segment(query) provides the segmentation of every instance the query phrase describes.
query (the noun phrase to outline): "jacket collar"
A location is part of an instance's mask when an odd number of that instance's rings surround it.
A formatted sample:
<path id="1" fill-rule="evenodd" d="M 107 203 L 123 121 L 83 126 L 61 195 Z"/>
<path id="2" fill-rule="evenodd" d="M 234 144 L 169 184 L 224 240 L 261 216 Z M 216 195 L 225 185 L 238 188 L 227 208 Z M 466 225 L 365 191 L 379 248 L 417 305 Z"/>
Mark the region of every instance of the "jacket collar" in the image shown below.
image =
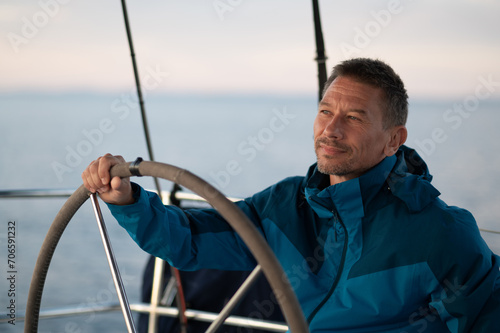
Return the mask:
<path id="1" fill-rule="evenodd" d="M 306 178 L 307 182 L 305 193 L 307 201 L 319 217 L 326 218 L 332 217 L 336 209 L 342 218 L 363 218 L 365 208 L 383 186 L 389 186 L 393 194 L 404 202 L 411 212 L 420 211 L 441 193 L 430 184 L 432 178 L 425 163 L 415 151 L 403 145 L 394 156 L 387 157 L 360 177 L 329 186 L 329 176 L 318 172 L 316 163 L 311 167 Z"/>
<path id="2" fill-rule="evenodd" d="M 387 180 L 387 182 L 393 194 L 404 202 L 408 208 L 412 213 L 421 211 L 424 208 L 432 201 L 440 195 L 440 192 L 431 184 L 432 176 L 429 172 L 427 165 L 414 149 L 402 145 L 397 154 L 397 161 Z"/>

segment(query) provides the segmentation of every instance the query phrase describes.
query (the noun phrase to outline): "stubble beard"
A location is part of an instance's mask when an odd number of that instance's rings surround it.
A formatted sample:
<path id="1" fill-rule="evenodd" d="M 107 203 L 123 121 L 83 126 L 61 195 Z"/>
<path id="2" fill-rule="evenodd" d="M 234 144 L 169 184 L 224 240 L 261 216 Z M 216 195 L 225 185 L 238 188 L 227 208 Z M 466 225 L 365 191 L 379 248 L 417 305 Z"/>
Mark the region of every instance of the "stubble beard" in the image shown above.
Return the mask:
<path id="1" fill-rule="evenodd" d="M 341 176 L 345 176 L 350 174 L 354 171 L 353 168 L 353 162 L 351 158 L 350 158 L 352 151 L 349 147 L 334 142 L 330 142 L 328 139 L 320 138 L 315 141 L 315 151 L 317 158 L 317 165 L 318 171 L 324 174 L 330 175 Z M 325 155 L 319 156 L 319 149 L 321 143 L 334 147 L 345 150 L 347 155 L 345 161 L 336 161 L 336 158 L 331 156 Z"/>

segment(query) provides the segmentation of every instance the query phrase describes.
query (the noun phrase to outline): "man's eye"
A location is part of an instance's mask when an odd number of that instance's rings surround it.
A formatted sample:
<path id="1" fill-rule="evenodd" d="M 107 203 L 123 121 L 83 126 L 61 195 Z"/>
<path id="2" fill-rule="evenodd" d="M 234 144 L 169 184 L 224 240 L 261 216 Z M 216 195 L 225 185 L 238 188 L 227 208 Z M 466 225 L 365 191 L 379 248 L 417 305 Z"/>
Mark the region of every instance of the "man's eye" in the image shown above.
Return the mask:
<path id="1" fill-rule="evenodd" d="M 360 120 L 360 119 L 354 116 L 348 116 L 349 119 L 354 120 Z"/>
<path id="2" fill-rule="evenodd" d="M 326 110 L 321 110 L 320 113 L 324 114 L 327 115 L 325 114 L 330 114 L 330 111 Z"/>

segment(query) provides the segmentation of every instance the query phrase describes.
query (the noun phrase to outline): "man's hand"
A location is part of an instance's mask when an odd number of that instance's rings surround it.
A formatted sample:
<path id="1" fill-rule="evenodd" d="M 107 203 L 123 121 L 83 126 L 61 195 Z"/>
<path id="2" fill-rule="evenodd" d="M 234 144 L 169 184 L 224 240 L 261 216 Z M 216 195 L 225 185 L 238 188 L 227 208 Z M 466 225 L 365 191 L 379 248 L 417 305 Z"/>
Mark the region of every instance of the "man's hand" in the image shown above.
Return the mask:
<path id="1" fill-rule="evenodd" d="M 107 154 L 90 163 L 88 167 L 83 171 L 82 176 L 83 183 L 86 188 L 93 193 L 97 192 L 103 201 L 111 204 L 120 205 L 125 205 L 134 203 L 131 186 L 129 178 L 125 178 L 115 177 L 111 180 L 110 173 L 110 168 L 117 164 L 125 162 L 124 158 L 118 155 L 114 156 L 110 154 Z"/>

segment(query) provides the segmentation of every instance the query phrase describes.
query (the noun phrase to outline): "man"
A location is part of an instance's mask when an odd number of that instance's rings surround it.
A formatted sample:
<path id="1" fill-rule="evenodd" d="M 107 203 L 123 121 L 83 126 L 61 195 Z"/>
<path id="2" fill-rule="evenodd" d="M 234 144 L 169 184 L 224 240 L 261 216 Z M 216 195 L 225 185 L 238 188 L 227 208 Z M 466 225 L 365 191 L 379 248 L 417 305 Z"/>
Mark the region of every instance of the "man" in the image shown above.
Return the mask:
<path id="1" fill-rule="evenodd" d="M 492 253 L 482 239 L 472 215 L 463 209 L 448 206 L 438 198 L 440 193 L 430 184 L 432 178 L 424 162 L 415 151 L 403 145 L 407 137 L 407 93 L 399 76 L 384 62 L 368 59 L 352 59 L 337 65 L 327 83 L 314 124 L 314 138 L 317 163 L 310 168 L 306 176 L 288 178 L 249 198 L 237 203 L 261 231 L 283 266 L 313 332 L 500 332 L 500 285 L 499 258 Z M 120 223 L 145 251 L 165 259 L 180 269 L 192 270 L 202 268 L 249 270 L 256 264 L 248 250 L 214 210 L 186 210 L 163 206 L 157 196 L 124 179 L 109 179 L 109 167 L 125 160 L 108 154 L 89 165 L 82 175 L 85 186 L 93 192 L 97 191 Z"/>

